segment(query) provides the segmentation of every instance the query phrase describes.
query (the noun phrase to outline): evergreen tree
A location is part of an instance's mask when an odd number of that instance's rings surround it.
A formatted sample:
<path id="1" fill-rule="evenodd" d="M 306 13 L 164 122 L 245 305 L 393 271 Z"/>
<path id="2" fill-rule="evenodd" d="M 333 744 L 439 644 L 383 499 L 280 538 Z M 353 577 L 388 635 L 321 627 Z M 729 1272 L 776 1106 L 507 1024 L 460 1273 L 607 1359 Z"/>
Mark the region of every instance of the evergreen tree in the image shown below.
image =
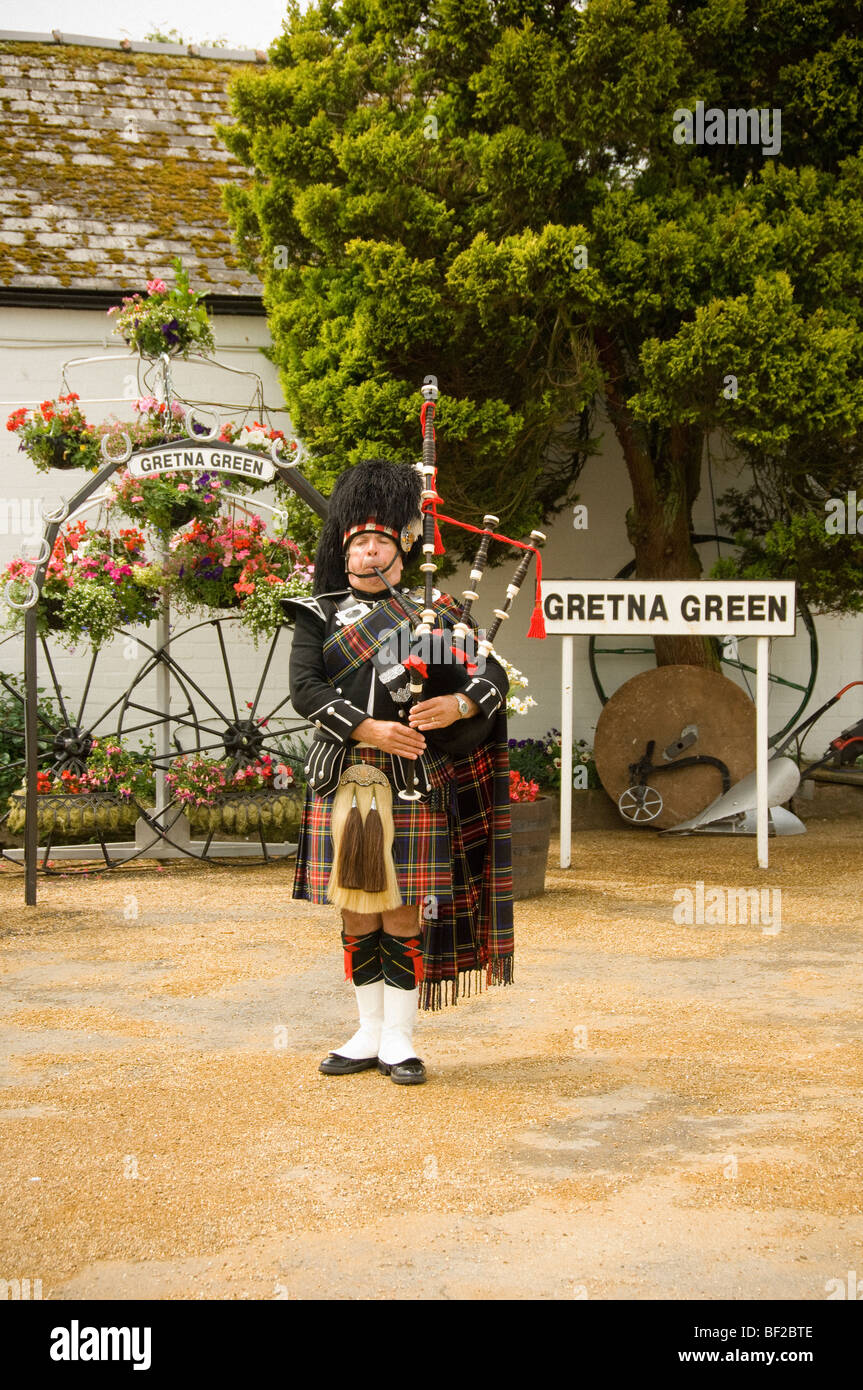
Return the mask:
<path id="1" fill-rule="evenodd" d="M 321 490 L 351 461 L 383 452 L 419 457 L 418 388 L 426 372 L 436 373 L 443 393 L 438 426 L 439 487 L 451 513 L 471 520 L 492 509 L 513 534 L 522 534 L 568 505 L 606 419 L 617 437 L 633 488 L 626 522 L 641 577 L 694 578 L 701 568 L 689 538 L 708 442 L 752 467 L 756 486 L 728 499 L 728 515 L 749 540 L 740 566 L 798 578 L 809 599 L 843 611 L 863 607 L 863 539 L 825 531 L 825 500 L 859 486 L 861 499 L 863 208 L 860 95 L 863 72 L 863 0 L 534 0 L 341 0 L 323 0 L 303 13 L 293 4 L 266 74 L 240 74 L 232 86 L 236 125 L 221 130 L 228 147 L 252 171 L 247 186 L 226 188 L 226 204 L 246 263 L 260 275 L 286 400 L 315 460 L 310 471 Z M 712 663 L 713 648 L 699 639 L 669 638 L 658 644 L 660 659 Z M 728 144 L 730 110 L 740 138 Z"/>

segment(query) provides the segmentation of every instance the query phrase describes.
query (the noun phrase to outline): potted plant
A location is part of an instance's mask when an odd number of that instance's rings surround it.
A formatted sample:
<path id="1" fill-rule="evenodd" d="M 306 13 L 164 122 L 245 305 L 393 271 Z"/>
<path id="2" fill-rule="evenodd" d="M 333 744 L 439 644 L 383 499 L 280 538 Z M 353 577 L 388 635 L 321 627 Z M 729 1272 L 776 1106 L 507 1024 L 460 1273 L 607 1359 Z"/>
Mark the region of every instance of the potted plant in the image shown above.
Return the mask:
<path id="1" fill-rule="evenodd" d="M 543 893 L 545 889 L 545 877 L 550 843 L 552 798 L 541 795 L 538 782 L 525 780 L 517 770 L 510 770 L 510 806 L 512 841 L 513 898 L 517 900 Z"/>
<path id="2" fill-rule="evenodd" d="M 144 356 L 157 357 L 164 353 L 186 357 L 195 349 L 205 354 L 214 348 L 214 337 L 209 317 L 201 301 L 205 297 L 190 290 L 186 273 L 179 258 L 174 257 L 171 263 L 175 273 L 175 286 L 169 289 L 165 282 L 159 278 L 148 281 L 146 297 L 138 293 L 123 298 L 122 305 L 110 307 L 107 314 L 116 316 L 114 328 L 132 350 Z"/>
<path id="3" fill-rule="evenodd" d="M 25 451 L 40 471 L 46 471 L 51 468 L 72 469 L 97 466 L 101 460 L 99 440 L 95 430 L 89 425 L 77 404 L 79 397 L 77 393 L 72 392 L 52 400 L 43 401 L 37 409 L 30 411 L 22 406 L 11 413 L 7 421 L 7 430 L 19 434 L 19 449 Z"/>
<path id="4" fill-rule="evenodd" d="M 132 830 L 143 807 L 154 803 L 155 783 L 152 767 L 152 746 L 129 752 L 118 740 L 110 738 L 91 740 L 85 755 L 85 766 L 40 770 L 37 776 L 37 823 L 40 838 L 52 841 Z M 8 831 L 17 834 L 23 833 L 26 823 L 25 787 L 23 783 L 9 798 Z"/>
<path id="5" fill-rule="evenodd" d="M 185 755 L 172 761 L 165 778 L 172 794 L 183 807 L 193 829 L 207 833 L 252 834 L 278 835 L 280 839 L 291 839 L 298 833 L 304 800 L 304 788 L 291 767 L 282 761 L 274 761 L 270 754 L 264 752 L 255 760 L 238 768 L 235 758 L 220 760 Z"/>
<path id="6" fill-rule="evenodd" d="M 571 806 L 573 829 L 599 829 L 616 827 L 619 823 L 619 814 L 615 804 L 603 789 L 598 775 L 592 750 L 586 740 L 578 739 L 572 745 L 573 787 Z M 535 778 L 543 791 L 548 792 L 553 805 L 552 818 L 556 821 L 561 783 L 562 752 L 560 730 L 551 729 L 540 739 L 509 739 L 509 758 L 511 768 L 516 768 L 526 778 Z"/>
<path id="7" fill-rule="evenodd" d="M 90 531 L 84 519 L 70 525 L 57 538 L 46 570 L 37 610 L 37 632 L 56 631 L 64 645 L 73 646 L 85 637 L 97 648 L 110 638 L 115 628 L 125 624 L 148 623 L 157 615 L 161 601 L 159 590 L 162 575 L 145 557 L 143 533 L 130 527 L 113 536 L 106 528 Z M 14 601 L 23 602 L 36 566 L 30 561 L 15 559 L 5 567 L 6 591 Z M 7 606 L 5 626 L 13 628 L 23 624 L 24 611 Z"/>

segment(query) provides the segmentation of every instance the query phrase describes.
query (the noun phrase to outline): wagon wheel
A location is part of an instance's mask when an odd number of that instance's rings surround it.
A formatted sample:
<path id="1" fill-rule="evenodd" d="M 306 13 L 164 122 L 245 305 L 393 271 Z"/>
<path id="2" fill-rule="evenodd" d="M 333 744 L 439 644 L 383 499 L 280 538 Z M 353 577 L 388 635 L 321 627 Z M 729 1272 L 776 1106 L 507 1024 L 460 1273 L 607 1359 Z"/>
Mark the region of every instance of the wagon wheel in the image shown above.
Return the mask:
<path id="1" fill-rule="evenodd" d="M 37 639 L 40 650 L 40 701 L 42 709 L 37 708 L 38 748 L 38 769 L 55 775 L 67 771 L 78 775 L 85 771 L 94 741 L 116 737 L 118 712 L 129 692 L 124 690 L 113 698 L 102 696 L 97 673 L 99 659 L 104 655 L 104 648 L 91 648 L 81 693 L 72 699 L 63 684 L 59 670 L 61 663 L 59 642 L 49 635 L 41 634 Z M 47 873 L 95 872 L 126 863 L 144 853 L 147 845 L 120 860 L 113 860 L 107 846 L 116 836 L 107 837 L 97 828 L 91 842 L 98 844 L 104 863 L 95 870 L 91 862 L 85 868 L 77 867 L 73 861 L 64 861 L 63 869 L 49 863 L 54 841 L 50 833 L 45 839 L 45 851 L 40 868 Z M 9 697 L 19 700 L 22 711 L 22 729 L 8 727 L 3 730 L 8 740 L 19 749 L 4 767 L 12 776 L 5 781 L 23 780 L 25 773 L 25 753 L 23 727 L 24 690 L 4 675 L 0 675 L 0 683 Z M 23 670 L 23 634 L 19 631 L 0 641 L 0 666 Z M 178 679 L 179 688 L 185 698 L 185 706 L 176 718 L 186 725 L 194 725 L 194 707 L 189 692 Z M 140 636 L 125 629 L 115 629 L 115 637 L 147 646 Z M 3 857 L 20 867 L 19 861 L 2 850 Z M 0 824 L 5 826 L 9 816 L 8 808 L 0 818 Z"/>
<path id="2" fill-rule="evenodd" d="M 97 667 L 105 648 L 91 651 L 81 695 L 72 700 L 62 687 L 54 638 L 40 635 L 40 685 L 53 709 L 38 711 L 40 771 L 83 773 L 95 738 L 133 739 L 144 731 L 162 734 L 170 750 L 152 760 L 155 768 L 164 772 L 172 759 L 182 753 L 231 759 L 232 768 L 244 767 L 265 752 L 284 756 L 286 739 L 309 725 L 282 713 L 290 697 L 274 686 L 273 659 L 282 629 L 277 630 L 256 676 L 245 652 L 237 652 L 232 665 L 223 634 L 223 624 L 240 621 L 236 616 L 204 620 L 170 637 L 170 651 L 156 647 L 126 629 L 115 629 L 115 637 L 132 641 L 148 653 L 125 689 L 112 698 L 100 697 Z M 49 864 L 53 841 L 48 835 L 40 868 L 47 873 L 95 872 L 131 862 L 161 840 L 187 856 L 218 864 L 228 862 L 209 853 L 215 831 L 192 849 L 170 834 L 183 808 L 178 799 L 170 798 L 154 811 L 137 804 L 139 815 L 154 833 L 148 841 L 119 860 L 112 859 L 105 834 L 94 832 L 104 863 L 79 869 L 72 860 Z M 215 638 L 218 662 L 198 655 L 205 665 L 207 684 L 216 687 L 215 675 L 220 671 L 224 687 L 209 694 L 183 666 L 183 640 L 202 629 Z M 172 698 L 170 715 L 159 710 L 146 686 L 162 663 L 170 670 Z M 19 631 L 0 641 L 0 668 L 23 669 L 23 654 L 14 655 L 16 642 L 24 644 Z M 23 730 L 9 728 L 5 735 L 21 749 L 5 766 L 14 779 L 23 778 L 25 767 Z M 6 693 L 24 704 L 24 693 L 12 681 L 0 675 Z M 264 833 L 260 833 L 261 853 L 266 862 L 287 857 L 268 851 Z M 3 851 L 3 857 L 20 867 L 20 862 Z M 0 818 L 0 825 L 8 821 L 8 809 Z M 258 851 L 250 844 L 249 858 Z"/>
<path id="3" fill-rule="evenodd" d="M 798 597 L 797 612 L 801 624 L 795 637 L 782 639 L 780 649 L 785 656 L 791 648 L 793 664 L 801 673 L 794 680 L 771 669 L 768 677 L 770 684 L 779 690 L 791 691 L 796 702 L 793 711 L 781 727 L 769 736 L 769 746 L 773 746 L 794 727 L 808 702 L 816 681 L 818 666 L 818 644 L 813 617 L 805 601 Z M 590 636 L 588 648 L 589 667 L 594 686 L 603 706 L 618 688 L 633 676 L 656 665 L 653 640 L 648 636 L 621 640 L 631 641 L 632 645 L 611 645 L 613 638 Z M 754 699 L 754 691 L 750 683 L 756 672 L 754 638 L 743 637 L 725 645 L 715 638 L 706 639 L 714 643 L 723 673 L 736 679 Z M 706 534 L 693 534 L 691 540 L 695 547 L 724 544 L 734 548 L 735 542 L 729 537 Z M 626 580 L 633 576 L 637 562 L 633 559 L 613 577 Z M 771 641 L 770 652 L 772 665 L 773 645 Z"/>
<path id="4" fill-rule="evenodd" d="M 183 754 L 229 760 L 229 770 L 242 769 L 266 754 L 282 759 L 294 756 L 290 746 L 294 736 L 311 726 L 285 711 L 290 701 L 283 674 L 280 682 L 273 662 L 284 628 L 278 627 L 263 656 L 250 659 L 249 652 L 235 649 L 233 659 L 225 638 L 225 625 L 239 623 L 238 615 L 226 615 L 202 620 L 172 634 L 168 643 L 151 651 L 123 699 L 117 732 L 122 739 L 145 727 L 170 745 L 170 751 L 156 754 L 152 764 L 157 771 L 166 771 L 174 758 Z M 198 851 L 175 841 L 170 833 L 183 809 L 181 801 L 173 796 L 152 814 L 142 811 L 143 819 L 167 841 L 190 857 L 224 863 L 208 852 L 216 832 L 211 831 Z M 142 694 L 140 687 L 163 664 L 186 695 L 187 707 L 185 712 L 164 714 Z M 190 669 L 195 653 L 201 662 L 201 636 L 209 637 L 215 650 L 206 663 L 206 690 Z M 269 851 L 263 832 L 258 833 L 264 860 L 285 858 L 294 851 L 274 855 Z"/>
<path id="5" fill-rule="evenodd" d="M 631 822 L 641 824 L 653 820 L 661 813 L 663 806 L 662 796 L 656 789 L 648 785 L 641 785 L 628 788 L 618 798 L 618 807 L 622 816 Z"/>

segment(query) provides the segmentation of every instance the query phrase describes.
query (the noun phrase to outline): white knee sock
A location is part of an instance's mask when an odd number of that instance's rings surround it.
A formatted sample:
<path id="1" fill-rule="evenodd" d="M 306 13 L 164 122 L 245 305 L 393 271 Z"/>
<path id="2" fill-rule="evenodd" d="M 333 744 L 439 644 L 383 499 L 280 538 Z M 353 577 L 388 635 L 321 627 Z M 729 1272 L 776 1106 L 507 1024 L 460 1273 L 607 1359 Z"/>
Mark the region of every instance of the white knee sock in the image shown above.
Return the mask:
<path id="1" fill-rule="evenodd" d="M 379 1060 L 389 1065 L 393 1065 L 415 1055 L 413 1040 L 413 1033 L 417 1017 L 419 993 L 418 988 L 407 990 L 384 984 L 383 989 L 383 1026 L 378 1053 Z"/>
<path id="2" fill-rule="evenodd" d="M 377 1057 L 384 1018 L 384 981 L 381 979 L 373 983 L 354 987 L 361 1026 L 344 1045 L 336 1049 L 337 1055 L 356 1060 Z"/>

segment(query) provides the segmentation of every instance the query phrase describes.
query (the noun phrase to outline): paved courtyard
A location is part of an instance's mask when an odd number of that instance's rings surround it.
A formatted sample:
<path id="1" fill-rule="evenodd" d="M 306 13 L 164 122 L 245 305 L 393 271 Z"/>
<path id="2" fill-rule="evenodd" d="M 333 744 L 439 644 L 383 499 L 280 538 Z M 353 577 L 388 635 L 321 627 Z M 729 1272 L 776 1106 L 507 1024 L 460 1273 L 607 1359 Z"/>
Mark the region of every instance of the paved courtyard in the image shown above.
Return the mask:
<path id="1" fill-rule="evenodd" d="M 43 1298 L 259 1299 L 263 1298 L 822 1299 L 861 1264 L 863 920 L 860 822 L 811 822 L 807 836 L 771 842 L 771 868 L 758 873 L 753 840 L 668 839 L 625 829 L 577 834 L 571 870 L 561 871 L 554 845 L 545 895 L 516 905 L 516 984 L 482 993 L 422 1021 L 416 1038 L 431 1079 L 423 1087 L 399 1088 L 377 1073 L 329 1079 L 316 1072 L 319 1058 L 355 1027 L 333 912 L 290 900 L 292 867 L 167 865 L 39 880 L 39 905 L 24 908 L 21 871 L 1 868 L 3 991 L 0 1003 L 0 1277 L 41 1279 Z M 773 912 L 756 921 L 722 923 L 728 888 L 770 887 Z"/>

